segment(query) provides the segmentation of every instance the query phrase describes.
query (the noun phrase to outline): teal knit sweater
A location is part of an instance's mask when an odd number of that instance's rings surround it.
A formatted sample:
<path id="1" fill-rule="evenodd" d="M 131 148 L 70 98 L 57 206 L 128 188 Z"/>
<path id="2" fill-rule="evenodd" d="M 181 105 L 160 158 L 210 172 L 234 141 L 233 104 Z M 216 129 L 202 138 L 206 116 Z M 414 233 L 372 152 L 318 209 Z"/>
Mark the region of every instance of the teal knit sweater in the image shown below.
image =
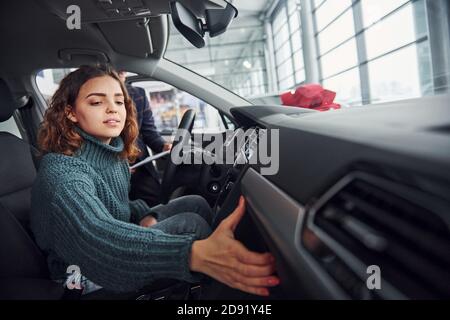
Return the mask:
<path id="1" fill-rule="evenodd" d="M 112 291 L 121 292 L 137 290 L 159 278 L 171 278 L 192 282 L 199 278 L 189 270 L 189 256 L 194 237 L 187 235 L 170 235 L 158 230 L 137 225 L 142 218 L 150 213 L 150 209 L 143 200 L 129 201 L 128 197 L 130 174 L 127 161 L 119 159 L 118 155 L 123 149 L 124 145 L 121 137 L 113 139 L 108 146 L 79 129 L 84 141 L 80 150 L 73 156 L 51 153 L 47 154 L 42 158 L 39 171 L 32 190 L 32 204 L 31 227 L 39 247 L 47 253 L 49 269 L 53 279 L 63 279 L 68 265 L 78 265 L 83 276 L 103 287 Z"/>

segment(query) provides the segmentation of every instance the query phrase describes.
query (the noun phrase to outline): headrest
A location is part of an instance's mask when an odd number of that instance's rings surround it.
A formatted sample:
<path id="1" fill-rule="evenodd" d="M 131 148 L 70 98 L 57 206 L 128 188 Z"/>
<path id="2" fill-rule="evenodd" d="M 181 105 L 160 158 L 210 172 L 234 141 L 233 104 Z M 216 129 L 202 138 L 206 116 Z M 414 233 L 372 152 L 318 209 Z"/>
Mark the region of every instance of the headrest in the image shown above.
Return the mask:
<path id="1" fill-rule="evenodd" d="M 6 83 L 3 79 L 0 79 L 0 122 L 6 121 L 7 120 L 12 116 L 15 109 L 16 109 L 14 99 L 12 93 Z"/>

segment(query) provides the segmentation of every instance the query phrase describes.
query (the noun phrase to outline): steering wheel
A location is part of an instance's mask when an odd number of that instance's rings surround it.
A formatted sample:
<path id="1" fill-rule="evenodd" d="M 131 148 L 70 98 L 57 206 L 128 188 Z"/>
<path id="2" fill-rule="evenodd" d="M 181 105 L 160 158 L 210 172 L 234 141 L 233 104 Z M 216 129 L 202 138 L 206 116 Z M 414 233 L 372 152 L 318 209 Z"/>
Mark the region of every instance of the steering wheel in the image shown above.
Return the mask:
<path id="1" fill-rule="evenodd" d="M 172 160 L 172 153 L 181 150 L 189 143 L 190 137 L 194 123 L 195 115 L 195 111 L 192 109 L 188 109 L 184 114 L 177 130 L 176 137 L 175 141 L 173 143 L 170 155 L 170 157 L 167 162 L 164 172 L 161 187 L 161 199 L 163 204 L 166 204 L 169 200 L 170 195 L 172 191 L 173 183 L 177 168 L 179 164 L 175 164 Z M 176 155 L 178 158 L 179 154 Z M 179 146 L 179 144 L 183 144 Z"/>

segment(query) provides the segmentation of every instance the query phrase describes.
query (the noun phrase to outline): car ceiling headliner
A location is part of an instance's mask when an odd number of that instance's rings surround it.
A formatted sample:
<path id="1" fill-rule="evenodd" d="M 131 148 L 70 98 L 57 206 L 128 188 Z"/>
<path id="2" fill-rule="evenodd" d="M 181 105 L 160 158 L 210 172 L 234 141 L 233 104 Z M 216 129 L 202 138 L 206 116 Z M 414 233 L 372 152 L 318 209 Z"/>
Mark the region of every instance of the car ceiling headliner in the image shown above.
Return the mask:
<path id="1" fill-rule="evenodd" d="M 86 49 L 99 51 L 106 54 L 112 63 L 119 67 L 132 65 L 153 60 L 153 67 L 164 52 L 167 41 L 168 31 L 162 29 L 167 26 L 167 15 L 160 15 L 150 18 L 150 26 L 153 45 L 159 54 L 145 58 L 133 57 L 118 53 L 113 47 L 111 38 L 108 39 L 96 23 L 82 24 L 81 30 L 69 30 L 66 26 L 66 21 L 52 12 L 52 10 L 41 1 L 19 0 L 0 2 L 0 40 L 3 45 L 0 54 L 0 76 L 8 81 L 11 87 L 15 86 L 14 81 L 41 69 L 48 68 L 76 67 L 84 63 L 94 62 L 97 58 L 86 56 L 78 56 L 70 61 L 61 58 L 60 49 Z M 137 41 L 142 40 L 134 34 L 127 34 L 128 41 Z M 155 22 L 158 26 L 157 31 L 151 29 Z M 119 22 L 108 22 L 108 24 L 121 23 Z M 165 23 L 160 22 L 165 19 Z"/>

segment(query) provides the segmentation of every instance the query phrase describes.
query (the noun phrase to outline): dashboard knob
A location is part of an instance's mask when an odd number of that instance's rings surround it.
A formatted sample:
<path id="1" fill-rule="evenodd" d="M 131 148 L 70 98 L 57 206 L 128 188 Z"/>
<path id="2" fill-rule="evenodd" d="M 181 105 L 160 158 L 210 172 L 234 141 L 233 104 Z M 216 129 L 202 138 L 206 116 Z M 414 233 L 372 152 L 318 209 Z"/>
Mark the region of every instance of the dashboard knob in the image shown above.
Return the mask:
<path id="1" fill-rule="evenodd" d="M 210 183 L 208 188 L 211 193 L 218 193 L 220 190 L 220 184 L 217 182 L 212 182 Z"/>

